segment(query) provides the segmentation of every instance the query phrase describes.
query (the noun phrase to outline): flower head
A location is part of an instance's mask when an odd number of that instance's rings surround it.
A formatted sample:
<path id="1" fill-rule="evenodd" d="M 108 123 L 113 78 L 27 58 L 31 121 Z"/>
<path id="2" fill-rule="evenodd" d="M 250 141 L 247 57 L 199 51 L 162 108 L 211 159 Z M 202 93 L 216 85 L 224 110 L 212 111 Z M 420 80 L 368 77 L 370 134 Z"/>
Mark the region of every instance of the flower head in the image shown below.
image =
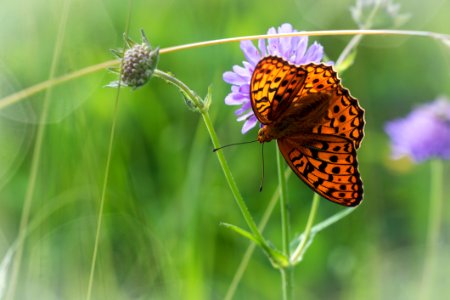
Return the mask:
<path id="1" fill-rule="evenodd" d="M 125 52 L 123 63 L 123 70 L 121 76 L 121 80 L 126 86 L 137 87 L 144 85 L 150 78 L 153 73 L 155 66 L 154 58 L 148 46 L 144 43 L 140 44 L 136 44 Z"/>
<path id="2" fill-rule="evenodd" d="M 141 31 L 142 39 L 142 43 L 138 44 L 131 40 L 132 39 L 124 38 L 128 48 L 124 53 L 123 58 L 122 71 L 119 69 L 112 69 L 113 72 L 120 74 L 120 81 L 114 81 L 106 86 L 115 87 L 119 85 L 131 87 L 135 89 L 142 86 L 147 83 L 153 74 L 157 64 L 159 55 L 159 48 L 153 49 L 147 39 L 143 31 Z M 119 59 L 122 60 L 122 50 L 112 50 L 113 54 Z"/>
<path id="3" fill-rule="evenodd" d="M 232 71 L 228 71 L 223 74 L 224 81 L 232 85 L 231 91 L 224 100 L 227 105 L 238 105 L 242 106 L 234 112 L 238 116 L 237 121 L 245 121 L 242 130 L 243 134 L 247 132 L 257 124 L 257 119 L 252 110 L 250 100 L 250 81 L 255 67 L 262 58 L 268 55 L 275 55 L 281 57 L 294 64 L 299 65 L 313 62 L 317 63 L 321 61 L 323 57 L 323 47 L 315 41 L 309 48 L 308 45 L 308 36 L 302 36 L 300 37 L 288 37 L 265 39 L 258 40 L 258 48 L 250 41 L 241 41 L 240 46 L 246 59 L 242 66 L 234 65 Z M 272 27 L 268 30 L 268 34 L 298 32 L 289 24 L 285 23 L 276 29 Z"/>
<path id="4" fill-rule="evenodd" d="M 441 97 L 431 103 L 419 106 L 406 117 L 389 122 L 385 125 L 385 130 L 390 137 L 394 158 L 398 158 L 402 156 L 410 156 L 414 161 L 419 162 L 434 157 L 444 159 L 450 159 L 450 103 L 447 98 Z"/>

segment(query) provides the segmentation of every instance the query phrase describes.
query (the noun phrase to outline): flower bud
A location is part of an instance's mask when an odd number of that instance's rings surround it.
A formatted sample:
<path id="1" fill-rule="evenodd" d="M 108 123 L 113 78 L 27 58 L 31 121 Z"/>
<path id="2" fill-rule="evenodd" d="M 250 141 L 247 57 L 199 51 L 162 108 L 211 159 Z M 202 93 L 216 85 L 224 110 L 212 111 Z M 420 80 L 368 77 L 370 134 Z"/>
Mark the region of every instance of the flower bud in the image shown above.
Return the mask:
<path id="1" fill-rule="evenodd" d="M 124 85 L 129 86 L 135 88 L 139 87 L 145 84 L 151 77 L 156 67 L 159 49 L 151 50 L 145 42 L 141 44 L 137 44 L 132 47 L 125 52 L 123 64 L 123 69 L 121 77 L 121 80 Z"/>

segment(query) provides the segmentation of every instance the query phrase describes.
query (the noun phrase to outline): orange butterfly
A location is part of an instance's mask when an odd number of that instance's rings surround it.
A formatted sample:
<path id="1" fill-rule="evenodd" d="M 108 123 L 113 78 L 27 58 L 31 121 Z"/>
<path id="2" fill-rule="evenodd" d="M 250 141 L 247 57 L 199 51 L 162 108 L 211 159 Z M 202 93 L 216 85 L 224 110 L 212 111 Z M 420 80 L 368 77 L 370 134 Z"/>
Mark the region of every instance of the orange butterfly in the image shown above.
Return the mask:
<path id="1" fill-rule="evenodd" d="M 311 63 L 306 65 L 298 66 L 293 65 L 281 58 L 273 56 L 267 56 L 257 64 L 253 73 L 250 85 L 251 104 L 253 111 L 257 118 L 263 125 L 258 134 L 258 142 L 263 143 L 276 139 L 280 150 L 292 170 L 311 188 L 325 198 L 338 204 L 348 206 L 357 206 L 363 198 L 363 186 L 358 169 L 356 151 L 359 147 L 364 134 L 364 111 L 359 105 L 357 100 L 350 95 L 348 90 L 341 85 L 336 73 L 331 66 Z"/>

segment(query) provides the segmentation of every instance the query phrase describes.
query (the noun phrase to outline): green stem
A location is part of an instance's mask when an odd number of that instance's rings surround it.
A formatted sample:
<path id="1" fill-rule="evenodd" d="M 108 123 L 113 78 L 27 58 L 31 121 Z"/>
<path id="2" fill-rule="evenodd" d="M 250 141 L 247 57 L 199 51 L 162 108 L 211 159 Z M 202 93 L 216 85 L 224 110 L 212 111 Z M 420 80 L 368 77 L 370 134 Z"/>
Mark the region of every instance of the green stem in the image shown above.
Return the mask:
<path id="1" fill-rule="evenodd" d="M 289 211 L 287 199 L 287 191 L 286 180 L 284 174 L 284 161 L 280 153 L 280 151 L 276 151 L 277 161 L 278 176 L 280 196 L 280 210 L 281 216 L 282 238 L 282 245 L 283 253 L 286 257 L 290 257 L 290 236 L 289 215 Z M 292 270 L 289 265 L 287 267 L 280 270 L 281 274 L 282 286 L 283 300 L 292 299 Z"/>
<path id="2" fill-rule="evenodd" d="M 337 60 L 335 66 L 339 66 L 351 52 L 360 42 L 363 36 L 364 35 L 355 35 L 346 46 L 342 52 Z M 366 30 L 372 27 L 373 18 L 374 18 L 380 6 L 382 0 L 378 0 L 376 4 L 373 8 L 371 12 L 364 25 L 362 25 L 360 29 L 362 30 Z"/>
<path id="3" fill-rule="evenodd" d="M 313 202 L 304 232 L 303 233 L 303 237 L 300 243 L 295 250 L 292 255 L 290 259 L 290 263 L 293 264 L 298 261 L 302 256 L 307 246 L 311 233 L 312 228 L 317 212 L 320 200 L 320 196 L 316 193 L 315 193 L 313 198 Z"/>
<path id="4" fill-rule="evenodd" d="M 219 162 L 231 191 L 240 210 L 248 226 L 258 243 L 266 252 L 270 257 L 272 252 L 272 251 L 258 229 L 244 201 L 230 170 L 222 151 L 216 151 Z M 156 68 L 154 75 L 165 80 L 179 88 L 188 99 L 193 102 L 194 107 L 197 107 L 202 116 L 213 144 L 213 148 L 219 148 L 220 144 L 216 133 L 209 115 L 208 110 L 201 98 L 185 84 L 175 77 Z"/>
<path id="5" fill-rule="evenodd" d="M 251 231 L 260 244 L 264 249 L 269 250 L 269 248 L 257 227 L 242 197 L 235 181 L 230 170 L 227 162 L 221 150 L 216 152 L 218 160 L 226 178 L 228 184 L 246 222 Z M 218 148 L 220 146 L 217 135 L 212 124 L 210 117 L 208 112 L 202 112 L 202 116 L 205 124 L 210 135 L 214 148 Z"/>
<path id="6" fill-rule="evenodd" d="M 438 251 L 438 246 L 440 229 L 442 218 L 443 196 L 443 175 L 444 171 L 443 164 L 441 160 L 436 159 L 431 161 L 430 165 L 431 169 L 430 180 L 430 202 L 428 222 L 424 261 L 421 286 L 420 288 L 419 299 L 431 299 L 430 290 L 436 268 L 436 262 Z"/>
<path id="7" fill-rule="evenodd" d="M 249 263 L 251 257 L 256 247 L 256 243 L 251 243 L 248 247 L 235 274 L 231 283 L 223 300 L 232 300 L 235 293 L 239 283 L 242 278 L 245 271 Z M 279 198 L 280 193 L 280 189 L 277 188 L 264 212 L 260 222 L 258 226 L 259 231 L 262 233 L 268 222 L 271 215 L 274 210 Z M 287 167 L 283 173 L 286 181 L 292 173 L 291 168 Z"/>
<path id="8" fill-rule="evenodd" d="M 290 237 L 289 214 L 288 208 L 287 195 L 286 180 L 284 174 L 283 163 L 284 161 L 280 153 L 280 151 L 276 151 L 277 155 L 278 179 L 279 182 L 280 198 L 281 224 L 282 228 L 282 240 L 283 252 L 288 258 L 290 255 L 290 247 L 289 249 Z"/>
<path id="9" fill-rule="evenodd" d="M 290 267 L 286 267 L 288 268 L 280 268 L 282 287 L 282 299 L 284 300 L 288 300 L 292 299 L 292 279 L 291 281 L 292 275 L 292 271 Z"/>
<path id="10" fill-rule="evenodd" d="M 199 109 L 201 113 L 203 113 L 204 107 L 202 100 L 200 99 L 196 93 L 189 88 L 186 84 L 170 74 L 165 72 L 158 69 L 155 69 L 154 73 L 153 75 L 160 78 L 177 87 L 184 93 L 187 98 L 193 102 L 195 106 Z"/>
<path id="11" fill-rule="evenodd" d="M 116 94 L 113 113 L 109 139 L 108 146 L 108 150 L 104 172 L 102 188 L 99 211 L 98 211 L 94 245 L 91 261 L 90 271 L 89 275 L 88 284 L 86 295 L 86 300 L 90 300 L 92 295 L 93 284 L 98 254 L 99 243 L 103 220 L 103 216 L 104 208 L 106 200 L 106 195 L 109 179 L 111 159 L 112 157 L 112 152 L 115 136 L 117 120 L 119 109 L 119 99 L 121 87 L 119 82 Z M 131 7 L 132 1 L 130 0 L 128 2 L 128 14 L 125 33 L 128 37 L 128 31 L 131 15 Z M 123 58 L 125 51 L 125 46 L 121 53 Z M 123 61 L 122 59 L 120 69 L 122 70 L 123 65 Z"/>

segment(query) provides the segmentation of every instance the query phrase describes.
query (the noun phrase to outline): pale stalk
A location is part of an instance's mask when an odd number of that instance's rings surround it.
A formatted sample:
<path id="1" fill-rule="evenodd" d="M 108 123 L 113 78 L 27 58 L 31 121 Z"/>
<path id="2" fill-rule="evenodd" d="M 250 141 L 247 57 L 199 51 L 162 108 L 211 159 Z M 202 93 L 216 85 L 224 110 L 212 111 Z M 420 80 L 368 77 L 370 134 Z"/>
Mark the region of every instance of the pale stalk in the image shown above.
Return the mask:
<path id="1" fill-rule="evenodd" d="M 313 31 L 308 31 L 291 33 L 273 34 L 256 35 L 228 38 L 212 40 L 181 45 L 160 49 L 160 54 L 164 54 L 172 52 L 222 44 L 238 42 L 245 40 L 252 40 L 268 38 L 274 38 L 294 36 L 334 36 L 357 35 L 388 35 L 393 36 L 397 35 L 425 37 L 432 38 L 439 40 L 450 47 L 450 35 L 440 33 L 425 31 L 403 30 L 381 30 L 335 30 Z M 106 68 L 118 65 L 120 62 L 116 60 L 111 60 L 95 65 L 89 66 L 80 70 L 47 80 L 0 99 L 0 110 L 19 102 L 24 99 L 42 91 L 46 89 L 83 76 L 91 74 L 98 71 L 102 71 Z"/>

